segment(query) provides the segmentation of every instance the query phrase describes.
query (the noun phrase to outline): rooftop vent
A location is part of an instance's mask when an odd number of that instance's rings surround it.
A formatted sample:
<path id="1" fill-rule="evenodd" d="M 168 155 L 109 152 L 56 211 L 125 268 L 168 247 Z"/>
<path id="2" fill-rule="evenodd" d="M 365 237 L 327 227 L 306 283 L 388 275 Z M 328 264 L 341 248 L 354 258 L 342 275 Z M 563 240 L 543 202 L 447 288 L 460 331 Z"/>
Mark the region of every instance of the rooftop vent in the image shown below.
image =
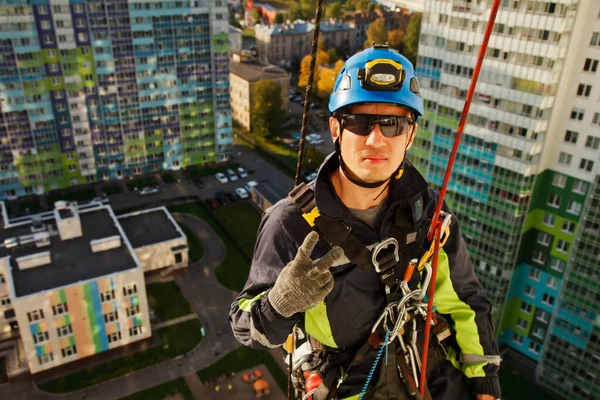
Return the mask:
<path id="1" fill-rule="evenodd" d="M 42 252 L 16 258 L 16 261 L 18 265 L 20 270 L 22 270 L 36 267 L 49 264 L 51 263 L 51 256 L 49 251 L 44 251 L 46 252 Z"/>
<path id="2" fill-rule="evenodd" d="M 114 235 L 106 238 L 91 240 L 90 243 L 92 252 L 95 253 L 112 249 L 117 248 L 121 246 L 121 239 L 120 235 Z"/>

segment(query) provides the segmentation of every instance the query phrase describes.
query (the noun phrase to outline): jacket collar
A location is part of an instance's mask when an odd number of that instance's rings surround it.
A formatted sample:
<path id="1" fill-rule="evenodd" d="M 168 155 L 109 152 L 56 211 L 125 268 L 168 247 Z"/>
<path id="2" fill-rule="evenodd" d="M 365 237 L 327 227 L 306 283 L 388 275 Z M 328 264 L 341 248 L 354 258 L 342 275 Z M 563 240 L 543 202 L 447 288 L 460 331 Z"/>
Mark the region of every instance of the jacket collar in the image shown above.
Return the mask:
<path id="1" fill-rule="evenodd" d="M 342 218 L 353 217 L 352 214 L 342 202 L 336 192 L 331 179 L 332 172 L 339 168 L 339 158 L 334 151 L 325 159 L 318 172 L 314 185 L 316 205 L 320 212 L 334 218 Z M 428 185 L 424 178 L 408 160 L 405 160 L 405 166 L 403 176 L 398 180 L 393 179 L 390 184 L 389 199 L 391 204 L 398 201 L 404 201 L 409 200 L 427 189 Z"/>

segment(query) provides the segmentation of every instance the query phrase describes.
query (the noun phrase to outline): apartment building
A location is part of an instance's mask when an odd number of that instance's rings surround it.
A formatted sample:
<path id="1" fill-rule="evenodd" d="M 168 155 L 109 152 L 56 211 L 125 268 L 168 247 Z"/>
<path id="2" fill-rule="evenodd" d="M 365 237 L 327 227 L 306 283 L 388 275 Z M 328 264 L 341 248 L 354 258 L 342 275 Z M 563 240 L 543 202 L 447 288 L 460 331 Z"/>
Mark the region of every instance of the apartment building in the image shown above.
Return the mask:
<path id="1" fill-rule="evenodd" d="M 250 113 L 254 104 L 253 92 L 255 83 L 264 80 L 269 80 L 278 83 L 281 88 L 282 110 L 287 110 L 289 102 L 288 95 L 290 87 L 290 74 L 273 65 L 265 66 L 258 64 L 242 62 L 235 62 L 236 57 L 231 64 L 230 80 L 230 92 L 232 115 L 233 119 L 240 124 L 247 130 L 251 130 L 251 117 Z"/>
<path id="2" fill-rule="evenodd" d="M 228 4 L 221 0 L 158 1 L 115 0 L 60 1 L 37 0 L 32 2 L 1 2 L 0 7 L 0 200 L 96 181 L 122 178 L 162 170 L 175 170 L 183 167 L 226 159 L 231 154 L 232 142 L 228 79 Z"/>
<path id="3" fill-rule="evenodd" d="M 60 200 L 52 211 L 10 220 L 3 202 L 0 202 L 3 223 L 0 232 L 0 338 L 2 342 L 0 353 L 1 369 L 7 371 L 8 379 L 26 370 L 36 373 L 150 337 L 152 333 L 145 287 L 145 272 L 161 269 L 167 272 L 188 266 L 187 238 L 165 207 L 141 211 L 116 217 L 110 206 L 94 203 L 80 206 Z"/>
<path id="4" fill-rule="evenodd" d="M 447 199 L 462 225 L 462 231 L 478 275 L 493 305 L 499 344 L 522 355 L 522 364 L 535 372 L 540 383 L 558 395 L 572 399 L 596 398 L 600 395 L 599 338 L 597 272 L 600 250 L 598 208 L 600 117 L 597 106 L 600 84 L 597 68 L 600 57 L 600 3 L 591 0 L 571 1 L 542 1 L 512 0 L 503 2 L 498 14 L 450 183 Z M 433 185 L 441 185 L 451 147 L 490 9 L 491 1 L 426 0 L 425 4 L 417 65 L 427 110 L 410 157 Z"/>

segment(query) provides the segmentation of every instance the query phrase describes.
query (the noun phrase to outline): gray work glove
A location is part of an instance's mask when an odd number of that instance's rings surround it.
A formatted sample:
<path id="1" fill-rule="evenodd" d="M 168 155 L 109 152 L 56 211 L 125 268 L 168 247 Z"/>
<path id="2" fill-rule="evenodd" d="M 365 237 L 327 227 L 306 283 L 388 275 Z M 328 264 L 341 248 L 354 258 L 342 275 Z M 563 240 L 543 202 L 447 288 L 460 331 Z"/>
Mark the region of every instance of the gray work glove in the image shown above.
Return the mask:
<path id="1" fill-rule="evenodd" d="M 317 232 L 311 231 L 307 236 L 298 251 L 296 256 L 281 272 L 273 287 L 268 293 L 268 301 L 276 312 L 285 318 L 289 318 L 297 313 L 306 311 L 325 299 L 334 287 L 333 277 L 329 269 L 334 261 L 343 256 L 343 250 L 339 247 L 335 247 L 319 260 L 311 260 L 310 256 L 319 238 Z"/>

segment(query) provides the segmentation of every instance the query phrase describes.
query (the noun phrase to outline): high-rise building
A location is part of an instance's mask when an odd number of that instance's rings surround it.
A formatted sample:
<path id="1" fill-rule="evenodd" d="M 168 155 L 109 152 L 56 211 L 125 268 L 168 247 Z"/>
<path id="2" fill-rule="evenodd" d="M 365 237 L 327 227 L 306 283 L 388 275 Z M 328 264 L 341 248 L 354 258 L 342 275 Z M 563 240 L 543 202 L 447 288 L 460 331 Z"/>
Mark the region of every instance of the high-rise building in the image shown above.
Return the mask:
<path id="1" fill-rule="evenodd" d="M 231 154 L 232 136 L 228 81 L 228 32 L 227 3 L 221 0 L 178 1 L 78 0 L 60 1 L 38 0 L 28 1 L 8 0 L 0 3 L 0 200 L 32 193 L 39 193 L 81 183 L 120 178 L 166 169 L 173 169 L 225 159 Z"/>
<path id="2" fill-rule="evenodd" d="M 600 313 L 597 264 L 600 260 L 599 182 L 600 110 L 597 106 L 600 86 L 598 67 L 600 60 L 600 3 L 592 0 L 566 1 L 540 1 L 502 0 L 452 176 L 447 198 L 462 226 L 462 231 L 479 277 L 494 307 L 494 316 L 500 345 L 518 353 L 543 386 L 567 398 L 580 399 L 595 398 L 600 395 Z M 441 184 L 491 6 L 492 0 L 426 0 L 417 63 L 426 109 L 412 153 L 413 162 L 435 186 Z"/>

